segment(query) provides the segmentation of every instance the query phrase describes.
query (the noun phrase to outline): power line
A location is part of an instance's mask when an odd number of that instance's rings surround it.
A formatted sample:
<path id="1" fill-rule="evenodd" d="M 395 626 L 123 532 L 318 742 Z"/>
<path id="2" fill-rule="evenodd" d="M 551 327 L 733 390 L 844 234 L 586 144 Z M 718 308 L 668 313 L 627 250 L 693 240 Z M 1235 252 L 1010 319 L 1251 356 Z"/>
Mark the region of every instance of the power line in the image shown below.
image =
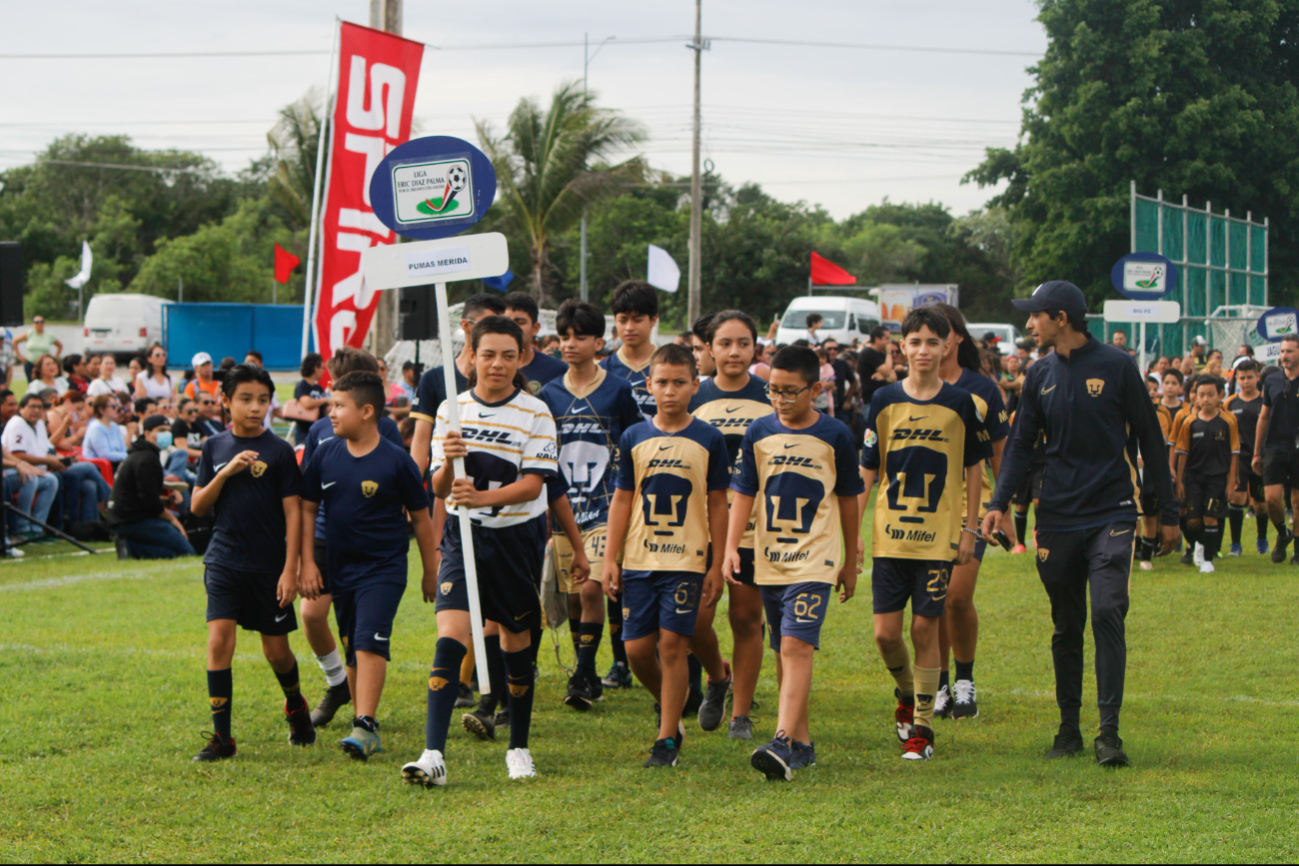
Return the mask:
<path id="1" fill-rule="evenodd" d="M 835 48 L 928 53 L 970 54 L 990 56 L 1041 57 L 1043 53 L 992 49 L 958 48 L 890 45 L 882 44 L 786 40 L 734 37 L 710 37 L 711 41 L 790 46 Z"/>

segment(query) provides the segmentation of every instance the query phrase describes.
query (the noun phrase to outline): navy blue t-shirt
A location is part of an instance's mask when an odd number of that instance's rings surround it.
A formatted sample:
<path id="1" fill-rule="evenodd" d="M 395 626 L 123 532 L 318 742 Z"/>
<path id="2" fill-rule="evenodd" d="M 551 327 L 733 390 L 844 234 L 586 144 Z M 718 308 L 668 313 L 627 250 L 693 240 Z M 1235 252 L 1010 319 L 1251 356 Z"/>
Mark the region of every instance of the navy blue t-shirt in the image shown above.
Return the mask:
<path id="1" fill-rule="evenodd" d="M 312 423 L 305 441 L 301 467 L 304 472 L 315 452 L 319 446 L 334 439 L 332 423 L 328 417 L 324 417 Z M 397 422 L 386 416 L 378 418 L 378 431 L 382 437 L 405 449 Z M 323 541 L 326 537 L 325 510 L 323 506 L 318 509 L 315 527 L 315 539 Z"/>
<path id="2" fill-rule="evenodd" d="M 327 395 L 326 389 L 318 383 L 311 383 L 304 379 L 296 384 L 294 391 L 294 399 L 300 399 L 306 397 L 317 399 L 324 399 Z M 318 422 L 295 420 L 295 442 L 301 444 L 307 435 L 312 424 Z M 322 417 L 327 416 L 328 405 L 319 407 Z"/>
<path id="3" fill-rule="evenodd" d="M 424 372 L 418 381 L 414 400 L 411 406 L 410 417 L 431 423 L 435 423 L 438 410 L 447 397 L 445 389 L 443 366 L 440 365 Z M 467 377 L 461 374 L 458 366 L 453 365 L 455 376 L 457 394 L 462 393 L 469 388 Z"/>
<path id="4" fill-rule="evenodd" d="M 303 499 L 322 504 L 327 515 L 328 569 L 332 589 L 336 591 L 354 589 L 362 581 L 405 585 L 407 577 L 408 533 L 405 511 L 427 510 L 431 504 L 415 462 L 402 447 L 382 438 L 372 452 L 357 458 L 349 452 L 346 440 L 336 437 L 318 447 L 303 477 Z"/>
<path id="5" fill-rule="evenodd" d="M 253 465 L 226 480 L 214 509 L 215 528 L 203 562 L 237 571 L 279 574 L 285 568 L 287 530 L 282 500 L 301 494 L 302 478 L 292 446 L 269 431 L 252 438 L 238 437 L 228 430 L 204 440 L 199 461 L 197 487 L 205 487 L 237 455 L 248 450 L 256 451 L 259 456 Z"/>
<path id="6" fill-rule="evenodd" d="M 539 352 L 534 352 L 534 357 L 531 363 L 520 367 L 519 371 L 524 377 L 527 383 L 526 391 L 533 396 L 539 396 L 543 388 L 552 381 L 563 376 L 568 370 L 567 364 L 549 355 Z"/>

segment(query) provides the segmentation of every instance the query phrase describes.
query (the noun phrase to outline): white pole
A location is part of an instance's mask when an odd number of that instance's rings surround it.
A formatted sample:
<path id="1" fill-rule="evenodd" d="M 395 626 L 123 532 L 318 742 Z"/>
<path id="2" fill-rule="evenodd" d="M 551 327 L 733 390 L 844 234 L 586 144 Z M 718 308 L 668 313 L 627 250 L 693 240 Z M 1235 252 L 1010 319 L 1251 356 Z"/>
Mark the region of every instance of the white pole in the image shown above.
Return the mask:
<path id="1" fill-rule="evenodd" d="M 320 122 L 309 239 L 309 244 L 303 303 L 303 326 L 301 344 L 301 356 L 307 355 L 314 303 L 314 279 L 317 241 L 326 145 L 325 132 L 332 114 L 333 93 L 335 86 L 335 67 L 339 46 L 340 19 L 336 18 L 336 28 L 332 46 L 324 107 Z"/>
<path id="2" fill-rule="evenodd" d="M 1140 368 L 1143 378 L 1146 374 L 1146 324 L 1143 320 L 1139 325 L 1139 337 L 1141 346 L 1140 351 Z"/>
<path id="3" fill-rule="evenodd" d="M 479 660 L 478 673 L 480 693 L 490 695 L 492 688 L 487 670 L 488 666 L 476 569 L 476 563 L 472 541 L 472 526 L 468 508 L 461 506 L 456 509 L 460 530 L 475 658 Z M 447 399 L 447 429 L 460 433 L 460 426 L 453 354 L 446 287 L 446 283 L 436 283 L 435 298 L 439 322 L 439 340 L 441 347 Z M 467 477 L 463 459 L 453 460 L 453 477 L 458 479 Z"/>

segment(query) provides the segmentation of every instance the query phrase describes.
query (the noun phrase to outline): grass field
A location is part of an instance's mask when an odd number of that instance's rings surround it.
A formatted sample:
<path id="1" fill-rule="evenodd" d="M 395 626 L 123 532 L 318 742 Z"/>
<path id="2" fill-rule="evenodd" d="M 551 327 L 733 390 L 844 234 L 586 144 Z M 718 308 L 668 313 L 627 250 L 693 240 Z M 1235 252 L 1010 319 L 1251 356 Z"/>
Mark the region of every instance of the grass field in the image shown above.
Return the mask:
<path id="1" fill-rule="evenodd" d="M 978 665 L 981 718 L 959 723 L 938 721 L 936 759 L 921 765 L 903 764 L 892 728 L 892 684 L 872 644 L 869 588 L 829 616 L 812 699 L 812 722 L 820 764 L 787 784 L 769 784 L 748 766 L 749 747 L 692 727 L 679 768 L 652 772 L 639 767 L 654 735 L 650 700 L 643 689 L 611 694 L 589 715 L 578 716 L 560 704 L 565 680 L 546 637 L 532 746 L 541 776 L 536 781 L 507 783 L 501 743 L 480 744 L 456 727 L 448 747 L 451 786 L 431 792 L 402 785 L 397 769 L 422 750 L 427 669 L 436 638 L 432 610 L 409 590 L 395 629 L 394 660 L 380 713 L 385 751 L 366 764 L 351 762 L 336 747 L 340 726 L 327 729 L 314 749 L 289 748 L 278 689 L 253 635 L 242 632 L 235 667 L 234 720 L 239 756 L 218 766 L 190 764 L 209 722 L 205 687 L 202 567 L 198 562 L 146 563 L 53 554 L 63 548 L 48 545 L 0 566 L 0 858 L 7 861 L 732 861 L 1299 861 L 1299 724 L 1295 654 L 1296 569 L 1253 554 L 1225 561 L 1211 577 L 1164 559 L 1153 573 L 1134 571 L 1124 732 L 1133 769 L 1102 772 L 1090 758 L 1044 762 L 1056 724 L 1047 603 L 1029 555 L 988 554 L 977 599 L 983 623 Z M 776 695 L 770 664 L 759 687 L 758 734 L 771 736 Z M 293 638 L 310 700 L 318 698 L 322 680 L 299 631 Z M 1096 725 L 1096 707 L 1083 706 L 1084 728 Z M 1088 672 L 1085 705 L 1096 694 Z"/>

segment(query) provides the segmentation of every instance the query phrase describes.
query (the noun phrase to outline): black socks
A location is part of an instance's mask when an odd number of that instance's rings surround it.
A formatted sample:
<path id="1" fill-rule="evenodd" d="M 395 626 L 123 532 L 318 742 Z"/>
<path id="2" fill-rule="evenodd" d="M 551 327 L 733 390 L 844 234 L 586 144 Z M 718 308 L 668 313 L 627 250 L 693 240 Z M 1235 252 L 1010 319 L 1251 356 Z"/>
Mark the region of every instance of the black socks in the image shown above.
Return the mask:
<path id="1" fill-rule="evenodd" d="M 1241 535 L 1244 516 L 1244 506 L 1229 505 L 1228 515 L 1231 537 L 1231 543 L 1238 546 L 1241 542 Z"/>
<path id="2" fill-rule="evenodd" d="M 213 671 L 207 671 L 207 676 L 209 696 L 214 732 L 227 739 L 231 737 L 232 670 L 228 668 L 223 670 Z"/>
<path id="3" fill-rule="evenodd" d="M 621 636 L 623 621 L 621 598 L 617 601 L 608 600 L 606 609 L 612 653 L 615 662 L 627 666 L 627 655 Z"/>
<path id="4" fill-rule="evenodd" d="M 428 684 L 426 727 L 426 749 L 444 752 L 451 718 L 458 693 L 459 673 L 460 667 L 467 653 L 467 648 L 456 640 L 449 638 L 439 638 L 436 645 L 433 665 Z"/>
<path id="5" fill-rule="evenodd" d="M 1256 523 L 1258 540 L 1266 542 L 1268 537 L 1268 520 L 1265 509 L 1261 509 L 1256 512 Z"/>
<path id="6" fill-rule="evenodd" d="M 962 662 L 956 659 L 955 664 L 955 679 L 958 681 L 962 680 L 973 681 L 973 673 L 974 661 L 966 662 Z"/>
<path id="7" fill-rule="evenodd" d="M 596 660 L 603 630 L 603 623 L 581 623 L 579 627 L 577 657 L 577 672 L 591 678 L 596 677 Z"/>
<path id="8" fill-rule="evenodd" d="M 510 714 L 510 749 L 527 748 L 534 696 L 532 652 L 529 648 L 520 651 L 504 653 L 504 666 L 507 672 L 506 689 Z"/>
<path id="9" fill-rule="evenodd" d="M 296 660 L 291 670 L 286 673 L 274 672 L 286 699 L 286 712 L 292 712 L 306 707 L 306 702 L 300 692 L 299 671 Z"/>
<path id="10" fill-rule="evenodd" d="M 1026 510 L 1022 512 L 1017 510 L 1014 515 L 1014 523 L 1018 540 L 1020 544 L 1026 545 L 1027 525 L 1027 519 L 1028 515 Z"/>
<path id="11" fill-rule="evenodd" d="M 1220 551 L 1222 539 L 1222 529 L 1221 525 L 1210 526 L 1206 525 L 1199 531 L 1199 539 L 1204 546 L 1204 560 L 1211 563 Z"/>
<path id="12" fill-rule="evenodd" d="M 487 655 L 486 668 L 491 684 L 491 692 L 482 692 L 480 697 L 479 710 L 484 713 L 494 713 L 499 706 L 505 706 L 505 667 L 501 652 L 499 635 L 486 635 L 484 639 L 485 651 Z"/>

